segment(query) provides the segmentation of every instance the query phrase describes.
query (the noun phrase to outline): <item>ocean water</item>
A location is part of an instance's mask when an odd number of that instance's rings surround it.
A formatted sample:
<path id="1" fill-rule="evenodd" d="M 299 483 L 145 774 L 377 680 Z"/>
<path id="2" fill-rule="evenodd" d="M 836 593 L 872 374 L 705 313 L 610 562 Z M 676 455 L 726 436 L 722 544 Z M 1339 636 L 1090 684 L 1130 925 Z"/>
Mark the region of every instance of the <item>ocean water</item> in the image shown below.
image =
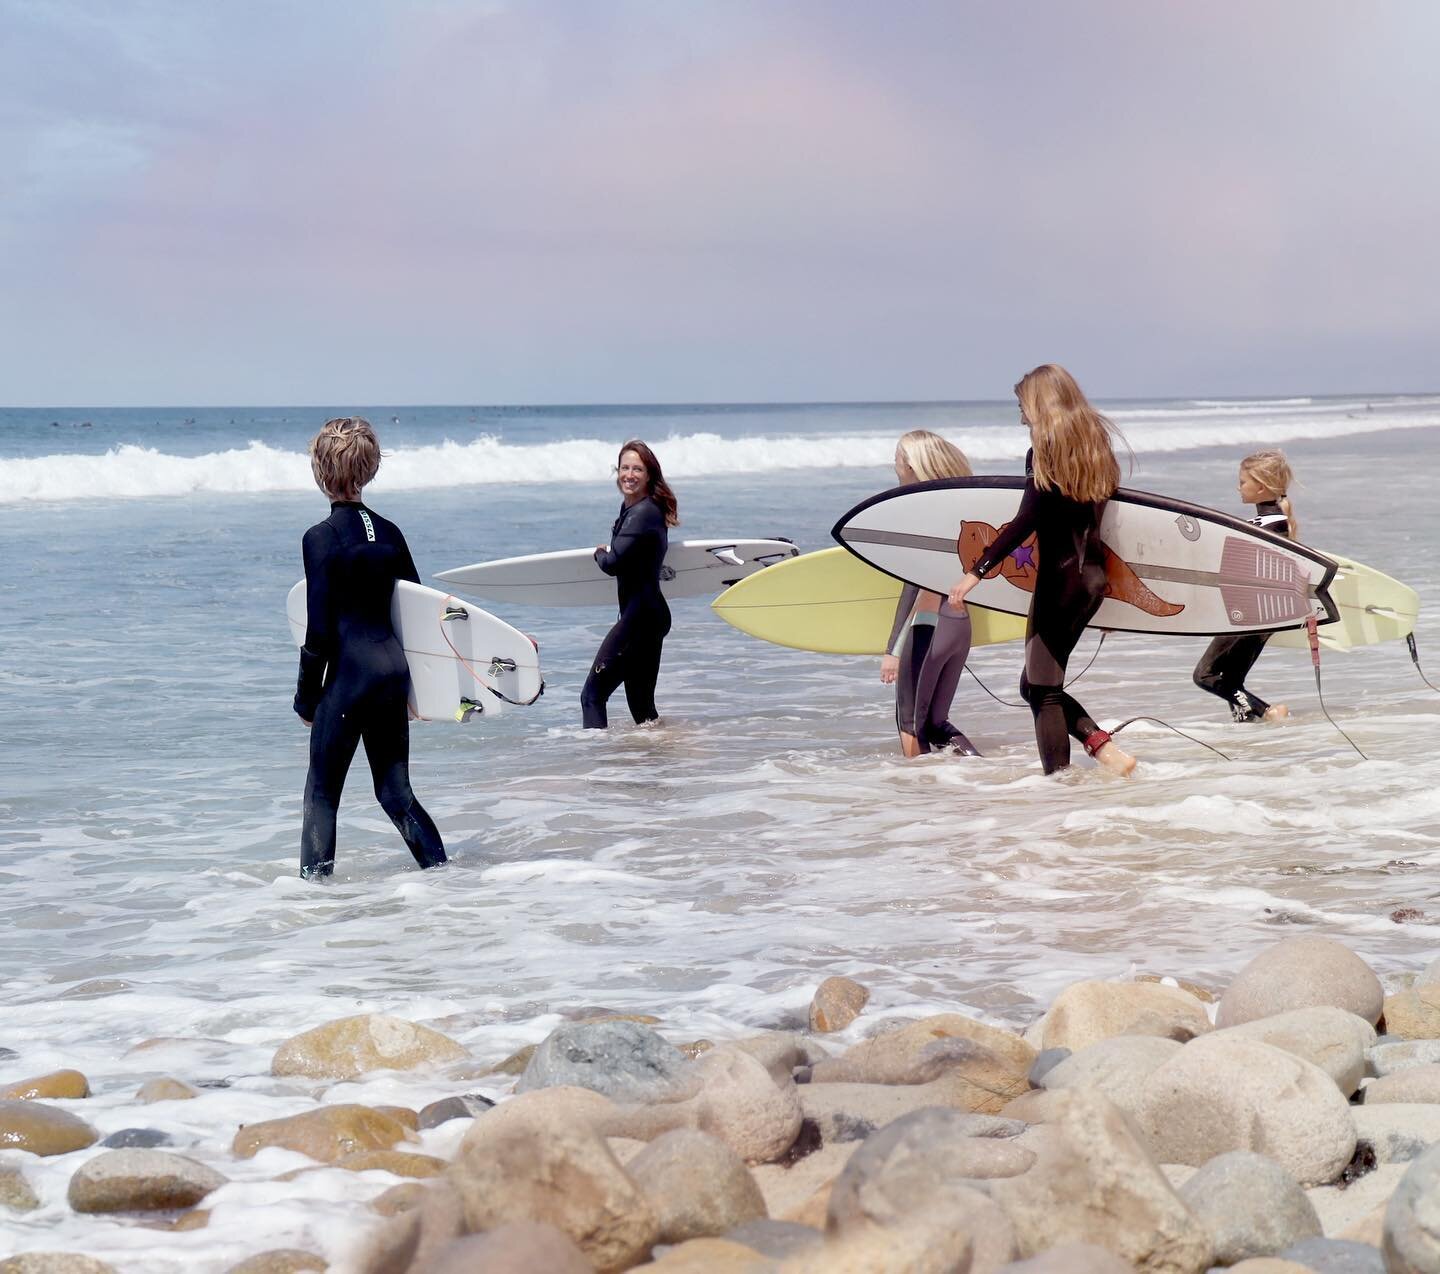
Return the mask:
<path id="1" fill-rule="evenodd" d="M 887 1017 L 956 1009 L 1022 1028 L 1071 980 L 1155 971 L 1219 985 L 1263 946 L 1300 931 L 1346 941 L 1390 981 L 1432 959 L 1440 915 L 1440 702 L 1397 642 L 1323 659 L 1325 703 L 1366 760 L 1322 716 L 1307 655 L 1267 651 L 1250 684 L 1296 714 L 1286 726 L 1237 728 L 1189 679 L 1205 640 L 1111 636 L 1076 689 L 1102 724 L 1141 714 L 1160 717 L 1226 755 L 1144 722 L 1122 736 L 1143 764 L 1128 783 L 1079 761 L 1064 778 L 1040 776 L 1027 710 L 999 705 L 967 676 L 951 714 L 985 756 L 902 761 L 877 660 L 800 654 L 734 632 L 697 600 L 677 602 L 658 692 L 664 727 L 579 730 L 580 682 L 611 616 L 600 609 L 502 609 L 540 642 L 548 689 L 536 706 L 488 721 L 412 728 L 412 781 L 443 832 L 452 865 L 422 876 L 375 803 L 358 759 L 342 812 L 337 877 L 325 886 L 296 878 L 307 735 L 289 709 L 297 662 L 282 613 L 304 529 L 327 511 L 310 478 L 303 444 L 334 408 L 0 411 L 0 1048 L 0 1081 L 76 1066 L 97 1094 L 76 1107 L 102 1131 L 155 1126 L 233 1179 L 213 1197 L 207 1230 L 169 1235 L 123 1220 L 79 1219 L 64 1202 L 68 1176 L 89 1153 L 23 1162 L 44 1203 L 34 1214 L 0 1214 L 0 1250 L 86 1250 L 138 1271 L 220 1270 L 262 1247 L 307 1246 L 342 1264 L 387 1176 L 323 1171 L 276 1183 L 301 1157 L 277 1150 L 237 1162 L 227 1152 L 237 1124 L 292 1113 L 307 1100 L 420 1103 L 487 1083 L 389 1074 L 327 1087 L 267 1075 L 273 1049 L 289 1035 L 352 1012 L 384 1011 L 444 1029 L 482 1061 L 498 1060 L 587 1006 L 656 1014 L 677 1042 L 797 1025 L 820 978 L 844 972 L 872 987 L 871 1007 L 840 1043 Z M 984 472 L 1018 472 L 1026 439 L 1012 403 L 664 408 L 364 407 L 388 454 L 367 500 L 404 528 L 422 574 L 488 558 L 603 542 L 618 504 L 609 468 L 625 436 L 649 438 L 679 494 L 684 535 L 789 536 L 804 550 L 825 547 L 836 516 L 892 480 L 894 439 L 913 426 L 946 432 Z M 1304 538 L 1408 581 L 1422 596 L 1417 648 L 1430 679 L 1440 685 L 1440 520 L 1433 493 L 1440 395 L 1107 403 L 1136 453 L 1128 484 L 1237 512 L 1235 464 L 1256 445 L 1284 445 L 1302 483 L 1292 494 Z M 1019 645 L 979 649 L 972 668 L 1002 698 L 1015 700 Z M 134 1090 L 159 1073 L 218 1084 L 190 1101 L 137 1107 Z M 423 1149 L 445 1154 L 461 1129 L 428 1132 Z"/>

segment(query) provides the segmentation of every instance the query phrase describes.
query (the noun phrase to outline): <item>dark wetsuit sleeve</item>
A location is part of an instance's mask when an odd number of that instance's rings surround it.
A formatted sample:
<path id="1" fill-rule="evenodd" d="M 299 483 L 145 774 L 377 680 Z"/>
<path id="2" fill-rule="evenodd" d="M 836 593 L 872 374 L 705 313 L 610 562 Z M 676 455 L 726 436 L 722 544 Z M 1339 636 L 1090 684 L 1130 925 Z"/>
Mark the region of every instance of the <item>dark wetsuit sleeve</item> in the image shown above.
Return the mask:
<path id="1" fill-rule="evenodd" d="M 613 533 L 611 545 L 608 550 L 597 548 L 594 557 L 597 564 L 606 575 L 616 576 L 624 567 L 628 556 L 642 549 L 645 541 L 663 529 L 663 516 L 653 501 L 646 499 L 625 510 L 620 521 L 619 530 Z"/>
<path id="2" fill-rule="evenodd" d="M 886 652 L 891 655 L 898 656 L 905 629 L 920 592 L 918 586 L 906 583 L 902 589 L 897 605 L 894 621 L 886 647 Z"/>
<path id="3" fill-rule="evenodd" d="M 326 667 L 334 661 L 337 649 L 337 634 L 334 610 L 330 593 L 327 560 L 332 532 L 322 523 L 307 532 L 303 541 L 303 556 L 307 589 L 307 626 L 304 644 L 301 649 L 294 709 L 304 720 L 312 721 L 322 693 Z"/>
<path id="4" fill-rule="evenodd" d="M 1015 516 L 1004 528 L 975 565 L 970 568 L 972 573 L 983 578 L 994 570 L 1036 530 L 1039 517 L 1039 495 L 1032 475 L 1027 478 L 1020 504 Z"/>
<path id="5" fill-rule="evenodd" d="M 397 568 L 396 578 L 417 584 L 421 583 L 414 561 L 403 535 L 395 528 L 396 542 L 395 546 L 399 557 Z"/>

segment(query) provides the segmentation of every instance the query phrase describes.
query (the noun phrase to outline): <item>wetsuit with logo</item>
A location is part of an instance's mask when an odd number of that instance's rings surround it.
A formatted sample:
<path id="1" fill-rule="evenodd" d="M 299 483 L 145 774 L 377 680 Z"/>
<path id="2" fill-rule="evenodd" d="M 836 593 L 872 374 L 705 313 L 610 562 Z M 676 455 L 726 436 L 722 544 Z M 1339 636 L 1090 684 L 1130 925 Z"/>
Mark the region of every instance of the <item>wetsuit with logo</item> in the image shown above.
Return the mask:
<path id="1" fill-rule="evenodd" d="M 1087 751 L 1101 746 L 1103 733 L 1081 704 L 1064 691 L 1064 675 L 1069 656 L 1102 602 L 1106 585 L 1106 572 L 1098 527 L 1105 503 L 1074 500 L 1054 489 L 1040 490 L 1033 480 L 1033 449 L 1026 457 L 1027 479 L 1018 511 L 971 570 L 982 577 L 992 574 L 1034 532 L 1037 538 L 1036 582 L 1026 630 L 1025 663 L 1019 690 L 1032 709 L 1039 756 L 1046 775 L 1070 764 L 1070 736 L 1087 744 Z"/>
<path id="2" fill-rule="evenodd" d="M 664 639 L 671 627 L 671 614 L 660 587 L 661 568 L 668 548 L 668 531 L 663 510 L 648 496 L 622 509 L 612 528 L 610 548 L 596 550 L 594 557 L 603 573 L 616 577 L 619 617 L 599 647 L 581 694 L 584 728 L 605 728 L 608 723 L 606 703 L 615 689 L 623 683 L 631 716 L 637 724 L 659 719 L 654 697 Z"/>
<path id="3" fill-rule="evenodd" d="M 896 687 L 896 729 L 917 739 L 921 753 L 929 753 L 933 747 L 947 747 L 966 755 L 979 755 L 971 742 L 948 720 L 951 704 L 970 649 L 971 629 L 969 614 L 952 608 L 947 600 L 942 600 L 938 610 L 913 612 L 920 592 L 917 586 L 906 583 L 901 592 L 887 650 L 899 659 Z"/>
<path id="4" fill-rule="evenodd" d="M 1194 681 L 1198 687 L 1226 701 L 1235 722 L 1242 723 L 1261 721 L 1271 705 L 1245 688 L 1244 682 L 1263 651 L 1271 635 L 1267 632 L 1218 636 L 1211 641 L 1194 672 Z M 1284 536 L 1290 536 L 1289 522 L 1278 502 L 1262 502 L 1256 505 L 1256 516 L 1249 520 L 1252 524 Z"/>
<path id="5" fill-rule="evenodd" d="M 437 827 L 412 793 L 408 772 L 408 665 L 390 618 L 396 580 L 420 581 L 404 537 L 395 525 L 358 502 L 334 502 L 330 516 L 307 531 L 302 542 L 307 591 L 307 627 L 293 709 L 311 723 L 309 771 L 305 789 L 301 855 L 301 876 L 330 876 L 334 866 L 337 812 L 346 776 L 358 744 L 363 740 L 377 798 L 423 869 L 446 862 Z"/>

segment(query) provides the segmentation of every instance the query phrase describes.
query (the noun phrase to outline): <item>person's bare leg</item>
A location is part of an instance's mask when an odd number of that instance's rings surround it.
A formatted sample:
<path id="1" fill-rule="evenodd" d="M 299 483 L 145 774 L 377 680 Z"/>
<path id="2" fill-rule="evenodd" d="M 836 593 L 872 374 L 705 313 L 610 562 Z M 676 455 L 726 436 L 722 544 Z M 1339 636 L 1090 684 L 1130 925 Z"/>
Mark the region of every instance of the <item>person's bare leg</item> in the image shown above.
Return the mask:
<path id="1" fill-rule="evenodd" d="M 900 732 L 899 736 L 901 744 L 902 754 L 907 758 L 913 758 L 922 754 L 922 747 L 917 737 L 910 733 Z"/>
<path id="2" fill-rule="evenodd" d="M 1094 758 L 1098 764 L 1115 774 L 1127 777 L 1133 772 L 1137 764 L 1136 758 L 1125 752 L 1111 740 L 1105 743 L 1095 751 Z"/>
<path id="3" fill-rule="evenodd" d="M 1263 720 L 1268 721 L 1276 721 L 1283 720 L 1289 717 L 1290 713 L 1288 707 L 1283 704 L 1273 704 L 1268 707 L 1263 715 Z"/>

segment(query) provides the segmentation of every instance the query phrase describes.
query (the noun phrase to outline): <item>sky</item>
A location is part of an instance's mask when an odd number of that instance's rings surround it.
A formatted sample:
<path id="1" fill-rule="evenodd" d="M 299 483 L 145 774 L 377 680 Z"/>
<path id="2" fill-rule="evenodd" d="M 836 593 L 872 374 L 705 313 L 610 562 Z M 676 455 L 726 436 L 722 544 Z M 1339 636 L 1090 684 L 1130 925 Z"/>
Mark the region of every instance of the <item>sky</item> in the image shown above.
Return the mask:
<path id="1" fill-rule="evenodd" d="M 0 402 L 9 405 L 706 402 L 998 399 L 1033 364 L 1062 361 L 1096 397 L 1421 391 L 1440 388 L 1440 10 L 1428 0 L 354 0 L 0 0 Z"/>

